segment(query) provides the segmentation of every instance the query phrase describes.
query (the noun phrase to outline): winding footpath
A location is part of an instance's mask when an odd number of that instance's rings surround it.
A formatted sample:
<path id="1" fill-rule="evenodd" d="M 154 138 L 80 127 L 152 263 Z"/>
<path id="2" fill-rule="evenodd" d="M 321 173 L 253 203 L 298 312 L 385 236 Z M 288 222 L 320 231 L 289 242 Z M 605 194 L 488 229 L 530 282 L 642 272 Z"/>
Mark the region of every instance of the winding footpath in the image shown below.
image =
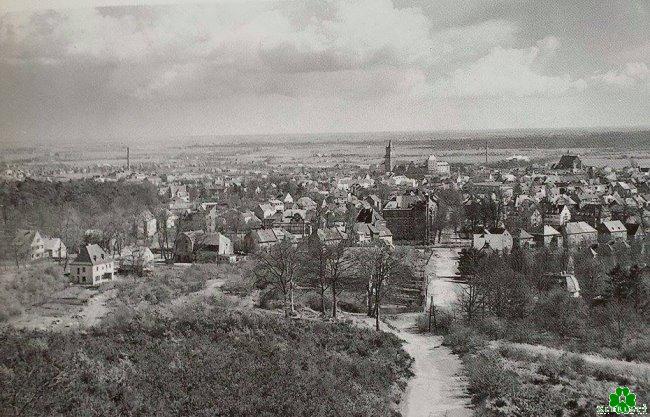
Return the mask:
<path id="1" fill-rule="evenodd" d="M 455 355 L 446 347 L 442 345 L 442 337 L 416 333 L 414 328 L 410 327 L 416 318 L 412 315 L 402 315 L 390 322 L 394 327 L 391 331 L 406 342 L 403 348 L 414 358 L 413 371 L 415 375 L 409 382 L 400 409 L 403 417 L 436 417 L 440 416 L 455 417 L 468 417 L 472 415 L 472 411 L 467 393 L 467 385 L 461 375 L 462 365 L 459 357 Z"/>

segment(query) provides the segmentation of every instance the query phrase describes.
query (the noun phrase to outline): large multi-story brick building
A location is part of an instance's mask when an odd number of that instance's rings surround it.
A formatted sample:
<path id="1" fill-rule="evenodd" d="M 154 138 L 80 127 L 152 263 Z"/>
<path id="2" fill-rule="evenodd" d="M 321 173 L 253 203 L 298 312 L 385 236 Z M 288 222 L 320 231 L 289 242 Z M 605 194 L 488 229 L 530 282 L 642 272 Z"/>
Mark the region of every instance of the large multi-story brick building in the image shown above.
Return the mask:
<path id="1" fill-rule="evenodd" d="M 392 233 L 394 241 L 405 241 L 421 243 L 428 243 L 433 237 L 433 223 L 438 205 L 436 199 L 432 196 L 421 193 L 396 196 L 385 204 L 382 214 L 386 222 L 386 225 Z"/>

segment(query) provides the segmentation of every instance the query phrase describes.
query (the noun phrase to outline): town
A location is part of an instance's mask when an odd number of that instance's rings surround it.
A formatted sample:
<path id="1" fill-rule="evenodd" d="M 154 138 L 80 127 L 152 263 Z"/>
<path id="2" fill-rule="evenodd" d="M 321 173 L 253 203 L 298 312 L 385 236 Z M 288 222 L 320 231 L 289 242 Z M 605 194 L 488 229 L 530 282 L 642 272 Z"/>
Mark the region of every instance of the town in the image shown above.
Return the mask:
<path id="1" fill-rule="evenodd" d="M 2 186 L 4 279 L 2 320 L 12 328 L 86 334 L 89 329 L 135 319 L 145 305 L 195 303 L 223 292 L 229 305 L 280 312 L 297 320 L 348 320 L 383 331 L 396 327 L 398 336 L 407 338 L 413 326 L 426 333 L 447 334 L 451 350 L 436 360 L 454 364 L 456 380 L 461 364 L 452 352 L 466 355 L 469 364 L 484 340 L 491 338 L 556 346 L 562 338 L 577 337 L 577 350 L 602 352 L 605 348 L 618 360 L 646 360 L 647 279 L 647 233 L 650 229 L 650 170 L 633 162 L 622 168 L 588 166 L 578 154 L 566 153 L 549 163 L 521 156 L 487 162 L 491 150 L 484 148 L 486 163 L 451 163 L 434 154 L 415 160 L 398 157 L 400 140 L 389 140 L 365 161 L 319 167 L 275 165 L 266 161 L 212 164 L 199 157 L 182 167 L 136 161 L 129 147 L 117 162 L 79 167 L 51 161 L 26 164 L 5 163 Z M 595 343 L 586 323 L 593 322 L 602 331 L 624 324 L 646 335 L 640 338 L 614 331 L 605 343 Z M 494 317 L 501 326 L 519 326 L 508 336 L 485 328 L 487 317 Z M 25 280 L 39 280 L 38 273 L 50 277 L 37 286 Z M 469 391 L 477 392 L 471 380 L 485 376 L 469 374 Z M 593 317 L 585 318 L 584 305 L 590 305 Z M 461 401 L 457 407 L 461 411 L 470 408 Z M 618 314 L 603 321 L 601 314 Z M 521 355 L 511 346 L 508 355 Z"/>
<path id="2" fill-rule="evenodd" d="M 639 0 L 591 1 L 461 0 L 0 0 L 0 417 L 578 417 L 648 415 L 650 391 L 650 2 Z"/>

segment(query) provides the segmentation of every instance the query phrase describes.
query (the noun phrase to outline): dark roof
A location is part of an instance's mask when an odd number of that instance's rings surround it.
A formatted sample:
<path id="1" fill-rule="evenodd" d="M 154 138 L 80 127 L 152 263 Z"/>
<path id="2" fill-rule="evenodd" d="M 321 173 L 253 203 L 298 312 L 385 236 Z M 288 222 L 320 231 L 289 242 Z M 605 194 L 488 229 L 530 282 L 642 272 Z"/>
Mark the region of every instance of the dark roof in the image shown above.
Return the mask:
<path id="1" fill-rule="evenodd" d="M 111 262 L 112 260 L 104 251 L 99 245 L 95 244 L 91 244 L 81 248 L 79 255 L 77 257 L 71 264 L 90 264 L 94 265 Z"/>
<path id="2" fill-rule="evenodd" d="M 555 168 L 560 169 L 571 169 L 574 167 L 574 163 L 578 165 L 582 164 L 581 163 L 580 158 L 576 155 L 562 155 L 559 162 L 556 164 Z"/>

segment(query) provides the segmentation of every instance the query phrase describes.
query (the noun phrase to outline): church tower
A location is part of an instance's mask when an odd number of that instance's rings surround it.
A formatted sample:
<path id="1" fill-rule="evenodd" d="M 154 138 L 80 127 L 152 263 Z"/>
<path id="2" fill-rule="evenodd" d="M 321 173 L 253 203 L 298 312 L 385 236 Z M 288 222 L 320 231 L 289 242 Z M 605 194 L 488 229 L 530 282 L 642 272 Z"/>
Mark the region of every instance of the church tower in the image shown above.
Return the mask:
<path id="1" fill-rule="evenodd" d="M 392 172 L 393 164 L 392 166 L 391 153 L 391 142 L 389 139 L 389 143 L 386 148 L 385 159 L 384 164 L 385 172 Z"/>

